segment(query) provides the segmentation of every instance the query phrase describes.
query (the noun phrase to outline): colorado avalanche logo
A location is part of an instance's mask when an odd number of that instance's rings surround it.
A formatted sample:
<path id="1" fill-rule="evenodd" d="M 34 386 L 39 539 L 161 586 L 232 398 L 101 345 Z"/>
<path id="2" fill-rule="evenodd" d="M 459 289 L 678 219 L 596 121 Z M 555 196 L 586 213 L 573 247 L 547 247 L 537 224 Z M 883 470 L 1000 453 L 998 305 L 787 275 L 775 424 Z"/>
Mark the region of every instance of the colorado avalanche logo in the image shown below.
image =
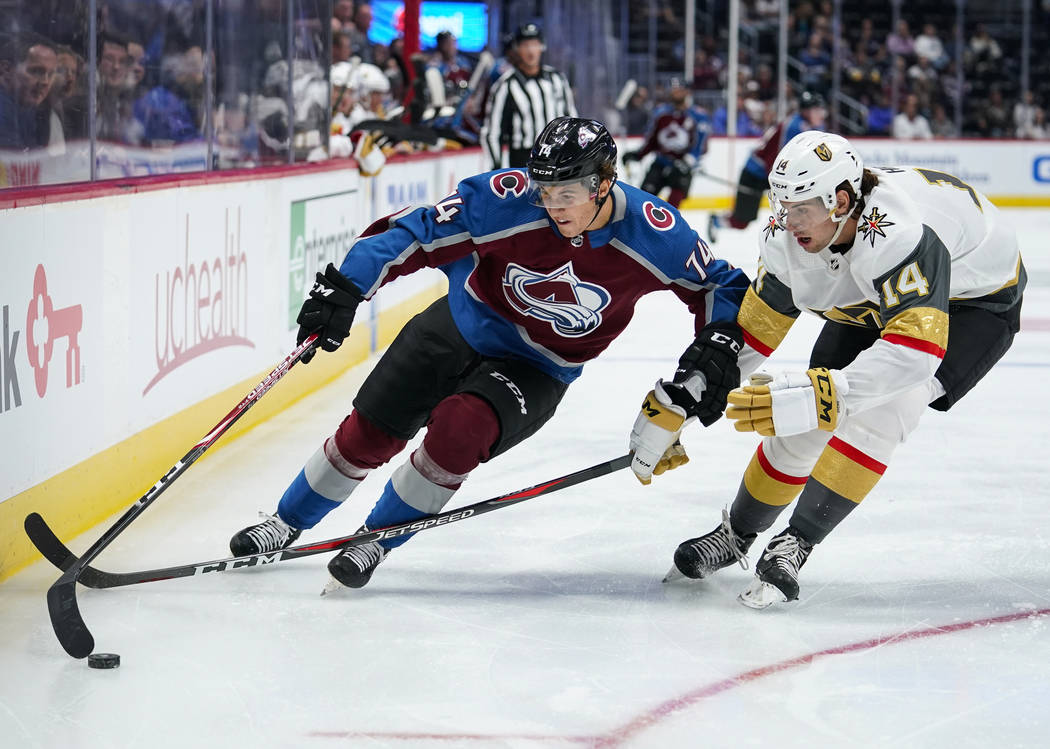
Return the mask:
<path id="1" fill-rule="evenodd" d="M 580 128 L 578 132 L 578 143 L 581 148 L 585 148 L 597 138 L 598 133 L 594 129 L 585 126 Z"/>
<path id="2" fill-rule="evenodd" d="M 502 282 L 505 296 L 510 304 L 522 314 L 549 322 L 558 335 L 571 338 L 581 337 L 596 329 L 601 323 L 601 311 L 610 304 L 611 296 L 606 289 L 597 285 L 583 282 L 574 274 L 571 261 L 556 270 L 546 273 L 537 272 L 512 263 L 507 266 Z"/>

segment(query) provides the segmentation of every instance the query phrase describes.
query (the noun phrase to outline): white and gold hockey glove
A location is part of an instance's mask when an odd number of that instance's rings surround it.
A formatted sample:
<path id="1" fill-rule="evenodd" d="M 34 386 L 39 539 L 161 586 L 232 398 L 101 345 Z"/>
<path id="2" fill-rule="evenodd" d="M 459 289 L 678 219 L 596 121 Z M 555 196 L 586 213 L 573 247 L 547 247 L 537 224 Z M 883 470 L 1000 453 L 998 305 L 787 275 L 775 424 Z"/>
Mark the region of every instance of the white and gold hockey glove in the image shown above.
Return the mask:
<path id="1" fill-rule="evenodd" d="M 629 443 L 632 454 L 631 470 L 643 485 L 651 484 L 651 477 L 685 464 L 689 459 L 679 439 L 680 433 L 687 421 L 685 409 L 673 403 L 664 388 L 663 381 L 658 380 L 653 390 L 647 394 L 632 429 Z"/>
<path id="2" fill-rule="evenodd" d="M 823 368 L 816 368 L 801 372 L 782 373 L 774 377 L 762 374 L 752 376 L 750 385 L 729 392 L 726 418 L 735 421 L 736 431 L 753 432 L 767 436 L 789 436 L 819 430 L 833 432 L 838 425 L 841 407 L 840 399 L 848 393 L 849 387 L 845 377 L 840 371 Z"/>

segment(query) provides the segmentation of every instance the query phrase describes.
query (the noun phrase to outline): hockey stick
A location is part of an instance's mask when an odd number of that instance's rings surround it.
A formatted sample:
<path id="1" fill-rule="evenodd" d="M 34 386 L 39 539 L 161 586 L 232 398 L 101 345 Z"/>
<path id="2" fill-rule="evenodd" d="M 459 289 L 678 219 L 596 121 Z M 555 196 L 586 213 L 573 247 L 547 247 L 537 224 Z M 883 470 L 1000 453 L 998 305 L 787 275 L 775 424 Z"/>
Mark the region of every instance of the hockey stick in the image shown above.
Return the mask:
<path id="1" fill-rule="evenodd" d="M 79 559 L 60 541 L 39 514 L 33 512 L 25 519 L 25 529 L 33 543 L 50 562 L 61 569 L 68 570 L 79 564 L 82 569 L 80 582 L 92 588 L 109 588 L 272 564 L 417 532 L 478 516 L 612 473 L 630 465 L 632 455 L 628 454 L 540 484 L 421 519 L 366 532 L 288 548 L 274 552 L 240 556 L 136 572 L 112 573 L 86 566 L 87 554 Z"/>
<path id="2" fill-rule="evenodd" d="M 316 342 L 318 334 L 311 334 L 272 371 L 200 441 L 138 500 L 79 558 L 71 563 L 56 582 L 52 584 L 47 593 L 48 608 L 54 631 L 61 645 L 74 658 L 84 658 L 94 649 L 94 640 L 80 613 L 76 597 L 76 583 L 91 561 L 105 548 L 208 449 L 250 408 L 283 377 Z"/>
<path id="3" fill-rule="evenodd" d="M 764 194 L 764 191 L 751 188 L 730 180 L 712 174 L 701 169 L 696 169 L 693 174 L 722 184 L 747 194 L 760 196 Z"/>

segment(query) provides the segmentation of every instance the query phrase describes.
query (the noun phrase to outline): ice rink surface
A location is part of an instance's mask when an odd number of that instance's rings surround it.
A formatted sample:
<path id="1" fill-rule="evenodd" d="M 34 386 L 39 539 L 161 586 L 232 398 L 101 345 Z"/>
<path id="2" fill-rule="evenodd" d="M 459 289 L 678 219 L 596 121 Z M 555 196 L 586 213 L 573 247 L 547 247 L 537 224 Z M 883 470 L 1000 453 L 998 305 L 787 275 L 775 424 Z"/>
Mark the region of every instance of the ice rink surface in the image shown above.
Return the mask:
<path id="1" fill-rule="evenodd" d="M 317 747 L 798 747 L 1045 747 L 1050 739 L 1050 494 L 1045 448 L 1050 439 L 1050 211 L 1012 209 L 1030 275 L 1020 336 L 999 366 L 947 415 L 930 410 L 871 495 L 812 555 L 800 577 L 801 601 L 761 612 L 734 600 L 753 574 L 734 566 L 701 583 L 661 584 L 678 542 L 712 529 L 732 497 L 757 441 L 722 422 L 707 430 L 693 425 L 683 437 L 693 461 L 642 488 L 628 470 L 420 535 L 388 557 L 366 589 L 321 598 L 327 554 L 256 569 L 99 591 L 80 588 L 79 605 L 101 651 L 122 654 L 121 668 L 101 672 L 65 655 L 53 635 L 44 594 L 59 573 L 42 561 L 0 585 L 0 747 Z M 195 465 L 95 561 L 109 571 L 136 570 L 224 557 L 231 534 L 270 511 L 305 459 L 339 423 L 366 368 L 361 367 Z M 646 298 L 626 335 L 584 371 L 553 420 L 531 440 L 477 470 L 449 506 L 464 505 L 541 482 L 623 454 L 640 400 L 658 376 L 669 376 L 692 331 L 687 312 L 671 294 Z M 349 534 L 360 524 L 405 451 L 301 542 Z M 804 316 L 768 367 L 803 368 L 819 322 Z M 716 252 L 753 274 L 756 228 L 720 235 Z M 81 553 L 108 524 L 68 543 Z M 786 516 L 751 549 L 752 562 Z M 707 215 L 686 215 L 703 234 Z"/>

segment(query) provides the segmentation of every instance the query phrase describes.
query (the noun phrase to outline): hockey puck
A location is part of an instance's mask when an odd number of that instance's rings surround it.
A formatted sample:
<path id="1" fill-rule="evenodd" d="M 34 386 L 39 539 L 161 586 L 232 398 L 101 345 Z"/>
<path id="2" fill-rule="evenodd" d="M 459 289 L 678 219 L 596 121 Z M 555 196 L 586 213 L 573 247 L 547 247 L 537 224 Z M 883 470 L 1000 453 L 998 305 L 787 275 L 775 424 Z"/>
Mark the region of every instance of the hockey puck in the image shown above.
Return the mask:
<path id="1" fill-rule="evenodd" d="M 88 655 L 88 664 L 90 668 L 101 669 L 112 669 L 120 666 L 120 655 L 112 653 L 96 653 Z"/>

